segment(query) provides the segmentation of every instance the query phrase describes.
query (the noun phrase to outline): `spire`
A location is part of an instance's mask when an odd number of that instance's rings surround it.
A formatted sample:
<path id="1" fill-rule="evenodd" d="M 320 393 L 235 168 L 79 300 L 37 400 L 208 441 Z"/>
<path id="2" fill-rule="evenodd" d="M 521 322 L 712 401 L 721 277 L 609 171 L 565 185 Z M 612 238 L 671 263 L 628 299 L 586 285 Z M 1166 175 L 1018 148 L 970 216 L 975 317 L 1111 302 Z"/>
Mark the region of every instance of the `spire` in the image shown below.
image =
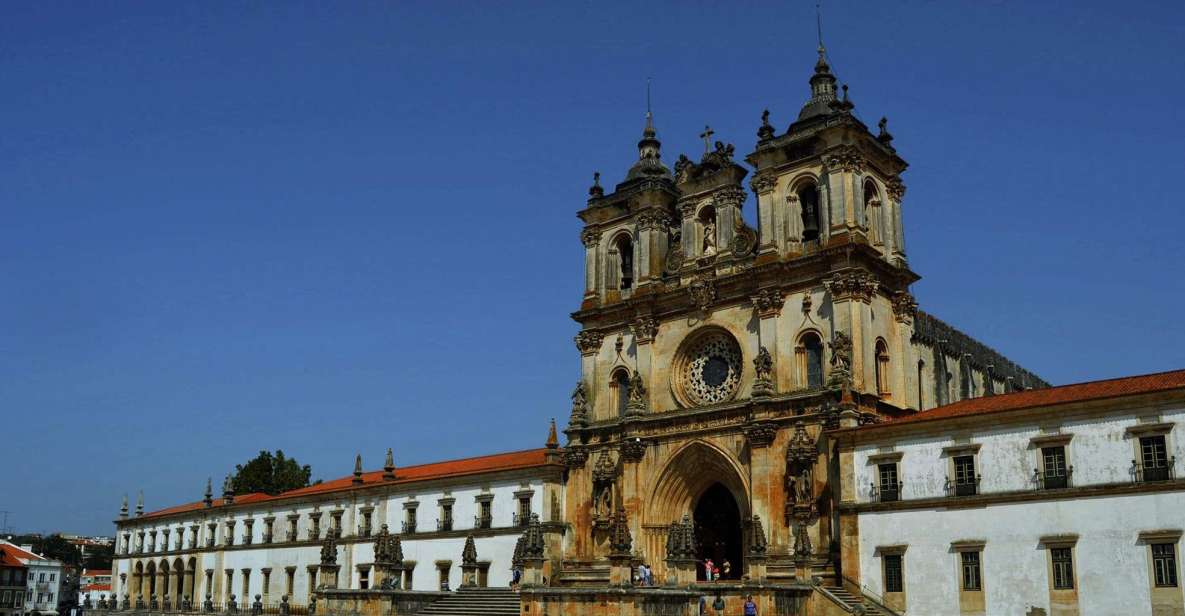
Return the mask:
<path id="1" fill-rule="evenodd" d="M 657 137 L 657 133 L 654 127 L 651 105 L 650 86 L 651 81 L 648 77 L 647 84 L 647 99 L 644 130 L 641 139 L 638 143 L 639 159 L 630 169 L 626 179 L 631 180 L 643 177 L 655 177 L 671 179 L 671 173 L 660 160 L 661 143 Z"/>
<path id="2" fill-rule="evenodd" d="M 826 55 L 826 49 L 823 42 L 821 20 L 821 3 L 817 2 L 816 7 L 817 33 L 817 50 L 818 56 L 810 82 L 811 92 L 811 98 L 804 106 L 799 115 L 798 120 L 803 120 L 815 116 L 826 115 L 831 112 L 830 103 L 836 101 L 836 77 L 832 74 Z"/>
<path id="3" fill-rule="evenodd" d="M 144 510 L 143 492 L 141 489 L 138 494 L 137 502 L 135 512 L 135 516 L 138 517 L 143 516 Z"/>
<path id="4" fill-rule="evenodd" d="M 555 449 L 559 447 L 555 418 L 551 418 L 549 433 L 546 443 L 546 448 L 551 449 Z"/>
<path id="5" fill-rule="evenodd" d="M 212 478 L 208 476 L 204 496 L 203 502 L 206 508 L 212 507 L 213 503 Z"/>
<path id="6" fill-rule="evenodd" d="M 119 519 L 126 519 L 128 516 L 129 507 L 128 506 L 128 498 L 126 492 L 122 498 L 122 502 L 119 515 Z"/>
<path id="7" fill-rule="evenodd" d="M 235 493 L 234 493 L 232 477 L 228 474 L 224 480 L 223 489 L 223 505 L 229 505 L 234 503 L 234 499 Z"/>
<path id="8" fill-rule="evenodd" d="M 363 482 L 362 460 L 359 452 L 356 456 L 352 483 L 356 485 L 364 483 Z"/>
<path id="9" fill-rule="evenodd" d="M 395 466 L 393 456 L 393 449 L 388 448 L 384 465 L 384 472 L 382 478 L 388 481 L 396 479 L 395 470 Z"/>

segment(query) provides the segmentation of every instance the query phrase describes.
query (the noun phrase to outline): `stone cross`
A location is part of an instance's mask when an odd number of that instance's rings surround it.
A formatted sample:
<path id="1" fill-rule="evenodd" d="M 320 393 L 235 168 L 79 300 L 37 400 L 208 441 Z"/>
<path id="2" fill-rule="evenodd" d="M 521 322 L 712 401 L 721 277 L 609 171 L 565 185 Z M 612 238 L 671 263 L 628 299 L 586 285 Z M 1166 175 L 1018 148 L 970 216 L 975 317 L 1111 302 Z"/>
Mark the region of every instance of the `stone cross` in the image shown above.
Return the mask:
<path id="1" fill-rule="evenodd" d="M 706 125 L 704 132 L 700 134 L 700 138 L 704 140 L 705 148 L 705 153 L 709 153 L 711 146 L 711 138 L 714 134 L 714 131 L 710 127 Z"/>

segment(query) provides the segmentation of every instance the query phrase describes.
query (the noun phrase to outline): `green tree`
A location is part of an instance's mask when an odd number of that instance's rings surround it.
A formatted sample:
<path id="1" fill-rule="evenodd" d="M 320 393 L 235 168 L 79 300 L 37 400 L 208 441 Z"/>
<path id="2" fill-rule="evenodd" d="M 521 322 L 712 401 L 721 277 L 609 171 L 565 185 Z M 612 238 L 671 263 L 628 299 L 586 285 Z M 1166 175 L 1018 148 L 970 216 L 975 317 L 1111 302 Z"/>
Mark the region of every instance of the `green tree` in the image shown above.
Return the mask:
<path id="1" fill-rule="evenodd" d="M 259 455 L 245 464 L 236 465 L 236 471 L 231 480 L 231 488 L 235 494 L 245 494 L 259 492 L 273 495 L 286 491 L 310 485 L 311 469 L 309 465 L 302 466 L 293 458 L 287 458 L 280 449 L 273 454 L 267 451 L 260 451 Z"/>
<path id="2" fill-rule="evenodd" d="M 17 545 L 32 545 L 32 551 L 47 558 L 58 560 L 69 566 L 77 567 L 81 565 L 81 553 L 79 549 L 59 534 L 46 535 L 48 536 L 34 535 L 26 535 L 14 537 L 11 542 Z"/>
<path id="3" fill-rule="evenodd" d="M 114 553 L 114 544 L 107 546 L 92 546 L 88 548 L 87 553 L 83 562 L 83 567 L 87 569 L 92 569 L 107 570 L 112 569 L 112 565 Z"/>

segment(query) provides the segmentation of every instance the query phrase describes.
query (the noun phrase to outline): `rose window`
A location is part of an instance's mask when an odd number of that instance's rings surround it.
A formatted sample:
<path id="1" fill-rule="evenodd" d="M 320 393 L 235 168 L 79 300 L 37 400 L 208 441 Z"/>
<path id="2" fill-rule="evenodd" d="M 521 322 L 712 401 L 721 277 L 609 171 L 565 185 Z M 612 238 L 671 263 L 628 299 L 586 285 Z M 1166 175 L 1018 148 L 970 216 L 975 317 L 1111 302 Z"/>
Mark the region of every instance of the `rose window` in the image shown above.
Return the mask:
<path id="1" fill-rule="evenodd" d="M 714 331 L 693 341 L 683 354 L 678 373 L 681 383 L 682 395 L 693 405 L 709 405 L 729 400 L 735 395 L 739 385 L 742 367 L 742 359 L 739 345 L 732 336 L 722 331 Z"/>

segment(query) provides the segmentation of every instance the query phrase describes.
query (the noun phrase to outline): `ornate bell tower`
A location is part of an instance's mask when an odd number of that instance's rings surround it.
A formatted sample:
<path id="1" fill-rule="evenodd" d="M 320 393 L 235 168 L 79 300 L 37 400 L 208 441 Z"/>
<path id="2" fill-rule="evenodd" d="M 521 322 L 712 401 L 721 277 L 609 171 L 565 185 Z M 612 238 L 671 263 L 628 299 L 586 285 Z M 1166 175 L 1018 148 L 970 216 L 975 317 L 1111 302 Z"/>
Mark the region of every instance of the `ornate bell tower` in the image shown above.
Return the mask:
<path id="1" fill-rule="evenodd" d="M 837 505 L 850 486 L 832 485 L 834 461 L 825 431 L 917 412 L 949 388 L 950 378 L 935 380 L 940 366 L 956 365 L 990 394 L 1005 377 L 993 364 L 1020 375 L 1023 370 L 919 310 L 908 289 L 919 277 L 908 268 L 901 216 L 903 159 L 898 156 L 883 118 L 875 134 L 853 114 L 855 105 L 837 81 L 820 46 L 805 105 L 782 133 L 764 112 L 754 150 L 744 158 L 756 204 L 756 230 L 744 222 L 746 167 L 734 160 L 735 148 L 703 129 L 704 152 L 695 159 L 681 154 L 670 171 L 661 161 L 661 145 L 648 112 L 636 161 L 610 193 L 596 174 L 584 210 L 585 290 L 579 310 L 571 316 L 583 326 L 575 340 L 582 366 L 566 433 L 565 533 L 561 553 L 548 555 L 555 583 L 577 588 L 623 584 L 630 564 L 650 563 L 657 579 L 679 586 L 695 582 L 695 562 L 729 563 L 729 577 L 789 587 L 817 576 L 831 576 L 847 554 Z M 777 590 L 769 590 L 763 609 L 772 610 Z"/>

